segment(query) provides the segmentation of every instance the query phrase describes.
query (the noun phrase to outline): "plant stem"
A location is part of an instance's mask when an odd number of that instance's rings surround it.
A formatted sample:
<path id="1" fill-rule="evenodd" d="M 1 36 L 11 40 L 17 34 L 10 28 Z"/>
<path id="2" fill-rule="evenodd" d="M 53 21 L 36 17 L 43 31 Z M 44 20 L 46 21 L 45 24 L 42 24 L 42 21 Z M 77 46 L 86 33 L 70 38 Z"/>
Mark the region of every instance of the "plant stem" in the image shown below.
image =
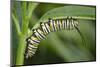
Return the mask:
<path id="1" fill-rule="evenodd" d="M 27 2 L 22 2 L 22 11 L 23 9 L 22 14 L 22 23 L 21 34 L 19 36 L 19 41 L 18 46 L 16 59 L 16 63 L 14 64 L 19 65 L 23 65 L 24 63 L 24 56 L 26 45 L 26 39 L 28 34 L 28 30 L 29 20 L 32 15 L 33 10 L 34 10 L 37 5 L 37 4 L 30 3 L 30 7 L 29 10 L 30 10 L 28 14 L 27 11 Z M 14 25 L 18 25 L 18 21 L 19 20 L 15 19 L 16 20 L 16 24 Z M 16 28 L 19 28 L 19 26 L 16 26 Z M 14 17 L 14 16 L 13 15 L 13 17 Z"/>
<path id="2" fill-rule="evenodd" d="M 12 18 L 16 27 L 17 33 L 19 36 L 20 34 L 21 33 L 19 24 L 18 20 L 12 12 Z"/>
<path id="3" fill-rule="evenodd" d="M 17 65 L 23 65 L 24 60 L 24 56 L 25 46 L 25 36 L 20 36 L 19 38 L 19 42 L 17 51 L 16 64 Z"/>
<path id="4" fill-rule="evenodd" d="M 24 61 L 24 54 L 26 45 L 25 44 L 26 34 L 27 36 L 28 30 L 29 18 L 27 18 L 27 8 L 26 10 L 27 6 L 27 2 L 23 2 L 22 5 L 23 12 L 22 13 L 22 26 L 21 35 L 19 37 L 19 42 L 17 52 L 16 61 L 16 65 L 23 65 Z"/>
<path id="5" fill-rule="evenodd" d="M 79 20 L 96 20 L 95 17 L 82 16 L 70 16 L 73 18 Z M 53 17 L 53 19 L 57 19 L 66 18 L 69 16 L 62 16 L 64 17 L 60 16 L 62 17 Z"/>
<path id="6" fill-rule="evenodd" d="M 28 13 L 28 17 L 29 19 L 32 15 L 33 10 L 37 7 L 38 3 L 30 3 L 28 6 L 28 11 L 29 15 Z"/>

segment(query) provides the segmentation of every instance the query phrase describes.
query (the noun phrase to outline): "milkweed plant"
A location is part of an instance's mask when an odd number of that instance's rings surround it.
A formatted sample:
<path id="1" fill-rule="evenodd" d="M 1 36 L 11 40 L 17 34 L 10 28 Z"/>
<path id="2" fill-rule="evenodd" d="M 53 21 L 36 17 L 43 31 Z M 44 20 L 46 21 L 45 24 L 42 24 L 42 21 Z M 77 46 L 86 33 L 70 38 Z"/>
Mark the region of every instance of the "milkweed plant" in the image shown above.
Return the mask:
<path id="1" fill-rule="evenodd" d="M 53 4 L 53 8 L 48 2 L 49 6 L 50 7 L 41 6 L 41 3 L 30 2 L 22 1 L 12 1 L 11 10 L 11 21 L 12 36 L 11 40 L 12 46 L 12 64 L 17 65 L 24 65 L 25 61 L 25 56 L 26 46 L 26 39 L 34 32 L 31 30 L 38 28 L 40 26 L 40 22 L 44 22 L 48 21 L 49 18 L 57 19 L 71 17 L 77 19 L 78 23 L 79 21 L 78 29 L 79 27 L 79 31 L 76 32 L 76 30 L 70 31 L 60 31 L 56 34 L 57 33 L 51 33 L 48 37 L 47 35 L 47 40 L 44 40 L 46 45 L 50 46 L 48 48 L 55 52 L 66 62 L 84 61 L 89 60 L 95 60 L 96 55 L 95 52 L 95 27 L 96 23 L 95 12 L 95 6 L 84 6 L 74 5 L 62 4 L 55 6 L 55 4 Z M 82 40 L 83 39 L 86 45 L 83 45 Z M 74 45 L 68 41 L 73 41 L 72 42 L 76 45 Z M 40 16 L 37 18 L 36 14 Z M 40 46 L 45 46 L 41 44 L 40 44 Z M 68 40 L 67 41 L 63 41 L 66 40 Z M 50 42 L 50 43 L 47 42 L 51 41 Z M 40 8 L 41 10 L 38 9 Z M 44 7 L 46 8 L 43 8 Z M 80 34 L 82 35 L 79 35 Z M 69 40 L 70 39 L 72 40 Z"/>

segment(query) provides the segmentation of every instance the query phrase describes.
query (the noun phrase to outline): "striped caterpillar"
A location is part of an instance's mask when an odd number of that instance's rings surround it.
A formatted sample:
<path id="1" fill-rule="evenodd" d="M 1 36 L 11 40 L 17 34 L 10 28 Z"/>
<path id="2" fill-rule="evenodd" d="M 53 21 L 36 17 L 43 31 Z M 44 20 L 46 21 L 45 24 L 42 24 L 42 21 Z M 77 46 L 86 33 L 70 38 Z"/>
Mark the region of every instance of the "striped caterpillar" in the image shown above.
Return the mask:
<path id="1" fill-rule="evenodd" d="M 27 44 L 25 54 L 25 58 L 27 58 L 32 57 L 35 53 L 41 40 L 45 39 L 47 35 L 51 32 L 55 32 L 61 30 L 72 30 L 78 27 L 78 21 L 75 19 L 71 17 L 66 17 L 68 18 L 55 19 L 51 19 L 51 17 L 48 21 L 43 23 L 43 22 L 40 23 L 40 27 L 39 27 L 35 29 L 33 29 L 33 34 L 29 37 L 28 37 L 26 41 L 27 41 Z"/>

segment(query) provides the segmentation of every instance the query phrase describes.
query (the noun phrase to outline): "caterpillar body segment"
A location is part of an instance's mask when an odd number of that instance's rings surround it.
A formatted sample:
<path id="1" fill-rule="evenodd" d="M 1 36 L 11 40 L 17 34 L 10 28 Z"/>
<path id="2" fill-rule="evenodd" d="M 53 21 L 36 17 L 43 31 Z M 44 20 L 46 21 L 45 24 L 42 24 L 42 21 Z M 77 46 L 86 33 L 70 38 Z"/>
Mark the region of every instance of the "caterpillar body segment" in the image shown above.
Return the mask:
<path id="1" fill-rule="evenodd" d="M 69 17 L 65 18 L 57 19 L 48 18 L 50 19 L 46 22 L 42 22 L 40 23 L 40 27 L 39 27 L 35 29 L 33 29 L 33 33 L 29 38 L 28 37 L 26 41 L 27 43 L 25 54 L 25 57 L 28 58 L 34 56 L 35 53 L 37 49 L 39 44 L 41 41 L 42 40 L 46 38 L 46 37 L 49 33 L 58 31 L 63 30 L 72 30 L 76 28 L 77 26 L 78 28 L 78 21 L 77 20 L 72 18 L 73 17 Z"/>

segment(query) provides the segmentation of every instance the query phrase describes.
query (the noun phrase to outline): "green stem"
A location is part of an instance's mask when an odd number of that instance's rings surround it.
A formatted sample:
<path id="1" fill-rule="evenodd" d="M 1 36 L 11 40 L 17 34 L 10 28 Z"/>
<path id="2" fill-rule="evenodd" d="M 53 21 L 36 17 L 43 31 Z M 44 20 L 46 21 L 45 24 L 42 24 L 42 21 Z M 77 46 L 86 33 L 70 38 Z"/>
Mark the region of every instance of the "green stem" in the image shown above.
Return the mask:
<path id="1" fill-rule="evenodd" d="M 21 33 L 19 24 L 18 20 L 12 12 L 12 18 L 16 27 L 17 33 L 19 36 L 20 34 Z"/>
<path id="2" fill-rule="evenodd" d="M 83 16 L 71 16 L 72 18 L 80 20 L 96 20 L 95 17 L 91 17 L 87 16 L 89 17 Z M 55 17 L 52 19 L 56 19 L 65 18 L 69 16 L 64 16 L 62 17 Z"/>
<path id="3" fill-rule="evenodd" d="M 22 5 L 23 12 L 22 13 L 22 28 L 21 32 L 22 32 L 20 36 L 19 37 L 19 42 L 17 52 L 16 61 L 16 65 L 23 65 L 24 61 L 24 57 L 25 47 L 26 47 L 25 42 L 26 36 L 28 32 L 28 28 L 29 20 L 27 17 L 27 8 L 26 10 L 27 6 L 27 2 L 23 2 Z"/>
<path id="4" fill-rule="evenodd" d="M 23 65 L 24 60 L 24 56 L 25 46 L 25 36 L 20 36 L 19 39 L 20 39 L 19 42 L 17 51 L 16 64 L 17 65 Z"/>
<path id="5" fill-rule="evenodd" d="M 29 24 L 27 14 L 27 8 L 26 10 L 27 6 L 27 4 L 28 3 L 24 2 L 22 4 L 22 11 L 23 9 L 22 16 L 22 33 L 25 34 L 26 32 L 27 30 L 28 32 L 28 22 Z"/>
<path id="6" fill-rule="evenodd" d="M 29 15 L 28 13 L 28 17 L 29 19 L 32 15 L 33 10 L 37 7 L 38 3 L 30 3 L 28 6 L 28 11 Z"/>
<path id="7" fill-rule="evenodd" d="M 35 4 L 35 7 L 33 7 L 34 5 L 32 3 L 30 3 L 31 5 L 30 6 L 31 8 L 30 8 L 30 12 L 29 13 L 27 13 L 28 10 L 27 10 L 27 2 L 24 2 L 22 3 L 22 9 L 23 11 L 22 11 L 22 28 L 21 28 L 21 34 L 19 35 L 19 43 L 18 43 L 17 56 L 16 56 L 16 65 L 23 65 L 24 64 L 24 53 L 25 53 L 25 48 L 26 48 L 26 38 L 28 34 L 28 25 L 29 25 L 29 20 L 32 15 L 32 13 L 35 8 L 37 4 Z M 16 22 L 16 24 L 15 25 L 18 24 L 18 22 Z M 18 27 L 16 26 L 16 27 Z M 17 21 L 17 20 L 16 20 Z M 18 28 L 19 28 L 19 27 Z"/>

